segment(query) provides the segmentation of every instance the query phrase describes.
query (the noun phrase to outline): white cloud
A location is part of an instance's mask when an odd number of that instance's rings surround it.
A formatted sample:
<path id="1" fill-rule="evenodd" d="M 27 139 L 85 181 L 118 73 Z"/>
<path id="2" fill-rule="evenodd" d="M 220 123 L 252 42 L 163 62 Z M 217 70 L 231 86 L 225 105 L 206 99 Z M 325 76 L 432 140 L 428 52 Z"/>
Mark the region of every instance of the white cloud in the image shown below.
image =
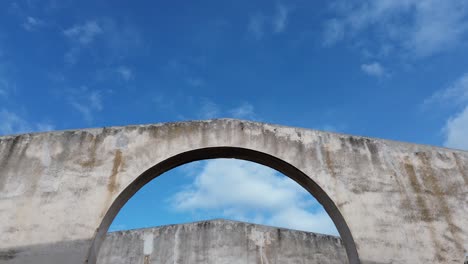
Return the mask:
<path id="1" fill-rule="evenodd" d="M 103 31 L 101 27 L 97 22 L 98 21 L 88 21 L 83 24 L 77 24 L 63 31 L 63 34 L 69 38 L 75 41 L 78 41 L 80 44 L 85 45 L 90 44 L 99 34 L 103 33 Z"/>
<path id="2" fill-rule="evenodd" d="M 266 19 L 264 15 L 260 14 L 257 14 L 252 16 L 251 15 L 248 26 L 248 30 L 255 39 L 259 40 L 264 36 L 265 32 L 265 25 Z"/>
<path id="3" fill-rule="evenodd" d="M 234 109 L 229 110 L 229 113 L 232 117 L 242 119 L 255 119 L 255 114 L 253 105 L 252 105 L 249 103 L 245 102 L 243 103 L 237 107 L 233 108 Z"/>
<path id="4" fill-rule="evenodd" d="M 386 72 L 384 68 L 380 63 L 376 62 L 371 62 L 373 63 L 366 64 L 362 64 L 361 66 L 361 70 L 368 75 L 376 77 L 382 77 L 386 76 Z"/>
<path id="5" fill-rule="evenodd" d="M 133 79 L 133 71 L 129 68 L 125 66 L 119 66 L 118 68 L 117 66 L 116 72 L 120 75 L 123 80 L 128 81 L 132 79 Z"/>
<path id="6" fill-rule="evenodd" d="M 221 111 L 218 105 L 215 103 L 207 99 L 203 99 L 201 102 L 201 105 L 198 111 L 198 118 L 205 119 L 219 118 L 220 116 Z"/>
<path id="7" fill-rule="evenodd" d="M 277 3 L 275 13 L 270 15 L 266 15 L 262 13 L 258 13 L 254 15 L 250 16 L 248 26 L 248 32 L 257 40 L 262 39 L 266 34 L 270 34 L 274 33 L 276 34 L 283 33 L 286 29 L 290 12 L 292 12 L 290 8 L 280 3 Z"/>
<path id="8" fill-rule="evenodd" d="M 70 40 L 71 46 L 65 55 L 65 61 L 70 64 L 76 63 L 80 54 L 85 50 L 90 48 L 91 44 L 97 43 L 93 47 L 93 49 L 98 49 L 99 52 L 93 52 L 94 56 L 104 57 L 105 59 L 115 63 L 116 62 L 120 63 L 121 59 L 131 55 L 138 54 L 144 51 L 145 49 L 142 36 L 138 29 L 127 24 L 117 24 L 114 20 L 107 18 L 101 18 L 96 20 L 88 20 L 81 24 L 76 24 L 69 28 L 63 31 L 63 35 Z"/>
<path id="9" fill-rule="evenodd" d="M 119 24 L 114 20 L 106 18 L 101 20 L 103 35 L 102 39 L 106 54 L 110 59 L 115 60 L 119 60 L 128 56 L 145 52 L 146 48 L 142 34 L 138 28 L 129 24 Z"/>
<path id="10" fill-rule="evenodd" d="M 8 86 L 6 81 L 1 79 L 0 80 L 0 98 L 2 97 L 7 98 L 9 93 L 8 92 Z"/>
<path id="11" fill-rule="evenodd" d="M 314 232 L 333 235 L 339 235 L 334 224 L 327 213 L 323 209 L 319 212 L 312 213 L 306 210 L 297 207 L 291 206 L 293 207 L 286 208 L 274 214 L 271 220 L 267 221 L 268 225 L 279 226 L 294 229 Z"/>
<path id="12" fill-rule="evenodd" d="M 463 41 L 466 41 L 466 36 L 468 32 L 468 22 L 466 18 L 468 14 L 468 2 L 464 0 L 452 0 L 440 1 L 436 0 L 428 1 L 418 1 L 414 0 L 416 9 L 416 22 L 409 38 L 405 45 L 420 55 L 429 55 L 433 53 L 442 51 L 451 47 Z"/>
<path id="13" fill-rule="evenodd" d="M 33 123 L 29 122 L 18 114 L 3 108 L 0 112 L 0 134 L 5 134 L 3 135 L 22 133 L 28 132 L 49 131 L 54 129 L 53 125 L 49 123 Z"/>
<path id="14" fill-rule="evenodd" d="M 41 20 L 37 18 L 31 17 L 33 16 L 28 16 L 22 26 L 23 26 L 24 29 L 28 31 L 33 31 L 45 25 L 45 23 Z"/>
<path id="15" fill-rule="evenodd" d="M 425 108 L 429 108 L 431 106 L 441 106 L 453 110 L 453 114 L 448 118 L 443 129 L 442 129 L 445 137 L 444 141 L 444 145 L 448 147 L 453 148 L 468 150 L 468 73 L 467 72 L 445 89 L 437 91 L 423 102 L 422 106 Z"/>
<path id="16" fill-rule="evenodd" d="M 45 122 L 47 123 L 37 123 L 36 125 L 37 131 L 45 132 L 46 131 L 51 131 L 55 130 L 55 126 L 53 124 L 49 123 Z"/>
<path id="17" fill-rule="evenodd" d="M 246 221 L 256 221 L 265 224 L 336 235 L 337 231 L 333 223 L 324 210 L 310 196 L 302 187 L 290 179 L 267 167 L 253 163 L 239 160 L 217 159 L 208 161 L 205 164 L 195 176 L 193 183 L 171 197 L 170 201 L 174 209 L 181 212 L 194 212 L 198 211 L 221 212 L 224 216 Z"/>
<path id="18" fill-rule="evenodd" d="M 63 31 L 63 34 L 72 41 L 72 47 L 66 52 L 64 56 L 65 62 L 71 65 L 76 63 L 81 52 L 83 46 L 87 46 L 93 42 L 97 36 L 103 33 L 103 29 L 98 23 L 97 21 L 92 20 L 86 22 L 82 24 L 77 24 Z"/>
<path id="19" fill-rule="evenodd" d="M 205 119 L 209 119 L 225 117 L 229 117 L 243 119 L 257 119 L 257 117 L 254 110 L 254 106 L 248 102 L 244 102 L 237 106 L 230 109 L 222 109 L 219 105 L 214 102 L 210 100 L 205 98 L 200 100 L 200 103 L 196 118 Z"/>
<path id="20" fill-rule="evenodd" d="M 11 93 L 15 90 L 13 85 L 9 81 L 7 78 L 2 78 L 4 77 L 0 76 L 0 97 L 8 98 Z M 1 75 L 1 71 L 0 73 Z"/>
<path id="21" fill-rule="evenodd" d="M 446 146 L 451 148 L 455 148 L 459 149 L 468 150 L 468 104 L 464 109 L 464 110 L 454 116 L 449 118 L 444 128 L 446 138 L 444 144 Z"/>
<path id="22" fill-rule="evenodd" d="M 359 37 L 360 39 L 370 30 L 377 33 L 379 41 L 378 45 L 393 43 L 409 52 L 415 57 L 427 56 L 444 51 L 461 43 L 466 43 L 468 32 L 468 0 L 448 0 L 444 1 L 434 0 L 384 0 L 376 1 L 368 0 L 357 2 L 350 2 L 339 0 L 332 3 L 332 9 L 337 15 L 324 25 L 324 43 L 332 44 L 346 37 Z"/>
<path id="23" fill-rule="evenodd" d="M 30 130 L 30 128 L 29 124 L 15 113 L 9 111 L 3 108 L 0 112 L 0 133 L 3 134 L 11 134 L 25 132 Z"/>
<path id="24" fill-rule="evenodd" d="M 93 123 L 94 117 L 96 112 L 102 111 L 103 107 L 102 102 L 102 93 L 99 91 L 93 90 L 95 91 L 91 91 L 86 87 L 82 87 L 79 89 L 71 89 L 69 99 L 70 105 L 76 110 L 81 113 L 85 121 L 89 124 Z"/>
<path id="25" fill-rule="evenodd" d="M 15 68 L 11 66 L 9 62 L 5 62 L 1 60 L 4 52 L 1 46 L 0 47 L 0 100 L 3 99 L 8 99 L 17 92 L 17 88 L 15 83 L 16 82 L 12 81 L 11 74 L 11 68 Z M 0 102 L 0 106 L 1 108 L 1 104 Z"/>
<path id="26" fill-rule="evenodd" d="M 432 104 L 440 104 L 459 105 L 468 104 L 468 72 L 463 75 L 451 85 L 448 88 L 438 91 L 424 101 L 423 106 L 428 106 Z"/>
<path id="27" fill-rule="evenodd" d="M 286 29 L 289 12 L 289 9 L 285 6 L 281 4 L 278 4 L 277 7 L 277 12 L 273 19 L 273 24 L 274 32 L 276 33 L 280 33 L 284 31 Z"/>
<path id="28" fill-rule="evenodd" d="M 345 30 L 344 26 L 342 22 L 336 19 L 331 19 L 327 21 L 326 22 L 324 26 L 325 28 L 323 34 L 323 44 L 326 46 L 330 46 L 343 39 L 345 34 Z"/>
<path id="29" fill-rule="evenodd" d="M 89 96 L 90 107 L 99 111 L 101 111 L 103 107 L 102 104 L 101 99 L 101 95 L 99 91 L 94 91 L 90 93 Z"/>

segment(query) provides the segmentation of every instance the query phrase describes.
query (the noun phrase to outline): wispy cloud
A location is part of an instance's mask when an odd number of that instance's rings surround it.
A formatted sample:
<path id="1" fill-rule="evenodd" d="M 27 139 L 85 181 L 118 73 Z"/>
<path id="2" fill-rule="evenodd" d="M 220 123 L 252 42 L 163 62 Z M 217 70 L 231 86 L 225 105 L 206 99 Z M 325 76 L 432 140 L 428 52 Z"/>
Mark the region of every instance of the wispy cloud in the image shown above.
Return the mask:
<path id="1" fill-rule="evenodd" d="M 248 25 L 248 31 L 255 39 L 259 40 L 263 37 L 265 33 L 265 29 L 266 17 L 262 14 L 255 14 L 250 17 Z"/>
<path id="2" fill-rule="evenodd" d="M 240 105 L 228 111 L 230 115 L 231 116 L 235 118 L 244 119 L 251 119 L 251 120 L 256 118 L 255 112 L 254 110 L 254 106 L 249 103 L 245 102 Z"/>
<path id="3" fill-rule="evenodd" d="M 83 24 L 76 24 L 69 28 L 63 31 L 63 34 L 67 37 L 74 41 L 76 41 L 83 45 L 87 45 L 93 42 L 95 38 L 99 35 L 103 33 L 103 31 L 101 27 L 98 23 L 97 21 L 91 20 L 87 21 Z"/>
<path id="4" fill-rule="evenodd" d="M 206 99 L 202 99 L 200 107 L 198 110 L 198 118 L 205 119 L 219 118 L 221 113 L 221 109 L 220 108 L 217 104 L 210 100 L 205 98 Z"/>
<path id="5" fill-rule="evenodd" d="M 468 73 L 465 73 L 456 81 L 446 88 L 438 91 L 424 101 L 423 106 L 428 106 L 434 104 L 445 105 L 449 105 L 451 106 L 456 105 L 460 106 L 461 105 L 468 104 Z"/>
<path id="6" fill-rule="evenodd" d="M 1 78 L 0 79 L 0 98 L 2 97 L 7 98 L 9 94 L 8 89 L 9 91 L 9 85 L 7 81 Z"/>
<path id="7" fill-rule="evenodd" d="M 468 150 L 468 104 L 461 112 L 457 113 L 448 119 L 445 126 L 443 130 L 445 135 L 444 145 L 448 147 L 460 149 Z"/>
<path id="8" fill-rule="evenodd" d="M 438 91 L 424 101 L 422 106 L 427 109 L 432 106 L 437 106 L 450 109 L 452 113 L 448 118 L 442 130 L 445 137 L 444 141 L 444 145 L 448 147 L 468 150 L 468 73 L 466 73 L 446 88 Z"/>
<path id="9" fill-rule="evenodd" d="M 257 13 L 250 16 L 248 26 L 247 28 L 249 33 L 257 40 L 261 39 L 267 34 L 277 34 L 282 33 L 286 30 L 289 16 L 292 9 L 283 4 L 278 3 L 275 9 L 275 13 L 270 15 L 266 15 L 262 13 Z"/>
<path id="10" fill-rule="evenodd" d="M 101 21 L 103 32 L 102 44 L 105 49 L 105 54 L 110 60 L 114 61 L 118 61 L 124 58 L 138 54 L 144 53 L 146 49 L 144 38 L 138 27 L 133 26 L 132 24 L 124 23 L 119 23 L 111 18 L 105 18 Z"/>
<path id="11" fill-rule="evenodd" d="M 56 129 L 54 125 L 52 123 L 48 122 L 44 122 L 40 123 L 36 123 L 35 126 L 37 129 L 36 131 L 44 132 L 47 131 L 52 131 Z"/>
<path id="12" fill-rule="evenodd" d="M 132 55 L 141 53 L 144 49 L 142 34 L 136 28 L 126 24 L 120 24 L 109 18 L 99 18 L 101 19 L 89 20 L 82 23 L 75 24 L 63 31 L 63 35 L 70 40 L 70 48 L 65 55 L 65 59 L 69 64 L 73 64 L 77 62 L 80 55 L 83 51 L 92 48 L 101 51 L 92 54 L 100 54 L 95 56 L 99 56 L 111 62 L 120 62 L 122 59 Z"/>
<path id="13" fill-rule="evenodd" d="M 8 78 L 8 74 L 6 74 L 3 70 L 1 66 L 0 67 L 0 100 L 1 98 L 5 98 L 7 99 L 15 92 L 16 88 L 14 84 L 15 83 L 12 83 L 10 78 Z"/>
<path id="14" fill-rule="evenodd" d="M 38 29 L 44 26 L 45 24 L 45 22 L 37 18 L 31 16 L 27 16 L 23 24 L 22 25 L 25 30 L 29 31 L 33 31 Z"/>
<path id="15" fill-rule="evenodd" d="M 4 49 L 2 45 L 2 41 L 1 32 L 0 35 L 0 108 L 2 104 L 1 99 L 10 99 L 12 95 L 16 92 L 16 83 L 13 78 L 14 74 L 12 76 L 12 69 L 14 69 L 15 68 L 8 59 L 5 59 L 4 56 L 6 53 L 6 49 Z"/>
<path id="16" fill-rule="evenodd" d="M 309 193 L 293 181 L 271 169 L 254 163 L 236 160 L 219 159 L 207 161 L 196 175 L 192 183 L 174 195 L 169 201 L 174 209 L 181 212 L 194 212 L 199 211 L 220 212 L 227 217 L 251 222 L 258 221 L 264 224 L 337 235 L 337 231 L 332 221 L 318 203 L 313 203 Z"/>
<path id="17" fill-rule="evenodd" d="M 361 66 L 361 70 L 366 74 L 370 76 L 379 77 L 379 78 L 382 77 L 387 76 L 387 73 L 385 69 L 380 63 L 376 62 L 371 62 L 373 63 L 363 64 Z"/>
<path id="18" fill-rule="evenodd" d="M 278 3 L 276 9 L 276 13 L 273 19 L 273 28 L 275 33 L 279 33 L 283 32 L 286 28 L 288 20 L 289 11 L 290 11 L 285 5 Z"/>
<path id="19" fill-rule="evenodd" d="M 30 126 L 29 125 L 24 119 L 20 118 L 17 114 L 12 112 L 5 109 L 0 110 L 0 133 L 3 134 L 11 134 L 25 132 L 30 130 Z"/>
<path id="20" fill-rule="evenodd" d="M 129 67 L 125 66 L 120 66 L 118 67 L 117 67 L 116 71 L 123 80 L 128 81 L 134 78 L 133 72 Z"/>
<path id="21" fill-rule="evenodd" d="M 92 124 L 95 117 L 95 113 L 103 110 L 102 97 L 102 92 L 97 90 L 90 90 L 85 86 L 78 89 L 70 89 L 69 101 L 70 105 L 82 115 L 84 119 L 88 124 Z"/>
<path id="22" fill-rule="evenodd" d="M 243 102 L 238 105 L 231 108 L 222 107 L 218 104 L 213 101 L 206 98 L 203 98 L 199 100 L 197 115 L 196 117 L 202 119 L 208 119 L 229 117 L 232 118 L 246 119 L 253 120 L 258 119 L 254 106 L 248 102 Z"/>
<path id="23" fill-rule="evenodd" d="M 119 85 L 123 84 L 127 84 L 131 81 L 135 79 L 135 72 L 133 68 L 123 64 L 118 65 L 111 65 L 97 69 L 94 73 L 95 80 L 104 84 L 108 82 L 118 83 Z M 110 87 L 109 90 L 113 90 Z"/>
<path id="24" fill-rule="evenodd" d="M 71 65 L 75 64 L 78 60 L 78 58 L 83 48 L 91 44 L 95 40 L 97 36 L 103 33 L 103 30 L 96 20 L 90 20 L 80 24 L 76 24 L 69 28 L 63 31 L 64 36 L 68 38 L 71 42 L 71 47 L 64 56 L 65 62 Z"/>
<path id="25" fill-rule="evenodd" d="M 378 32 L 379 36 L 376 46 L 380 46 L 387 43 L 391 43 L 406 50 L 410 55 L 418 57 L 429 56 L 436 53 L 443 52 L 462 43 L 466 43 L 468 34 L 468 22 L 466 18 L 468 14 L 468 2 L 464 0 L 449 0 L 445 1 L 431 0 L 426 1 L 414 0 L 390 0 L 376 1 L 368 0 L 356 2 L 350 2 L 342 0 L 332 2 L 332 10 L 336 15 L 324 24 L 323 42 L 327 45 L 331 45 L 345 38 L 363 38 L 368 31 Z"/>
<path id="26" fill-rule="evenodd" d="M 340 21 L 337 19 L 331 19 L 327 21 L 326 21 L 324 25 L 323 39 L 322 43 L 326 46 L 330 46 L 336 43 L 344 38 L 345 34 L 345 28 L 344 23 Z"/>
<path id="27" fill-rule="evenodd" d="M 16 113 L 5 109 L 0 109 L 0 134 L 6 135 L 13 134 L 29 132 L 48 131 L 53 130 L 54 126 L 50 123 L 39 123 L 29 122 L 25 119 Z"/>

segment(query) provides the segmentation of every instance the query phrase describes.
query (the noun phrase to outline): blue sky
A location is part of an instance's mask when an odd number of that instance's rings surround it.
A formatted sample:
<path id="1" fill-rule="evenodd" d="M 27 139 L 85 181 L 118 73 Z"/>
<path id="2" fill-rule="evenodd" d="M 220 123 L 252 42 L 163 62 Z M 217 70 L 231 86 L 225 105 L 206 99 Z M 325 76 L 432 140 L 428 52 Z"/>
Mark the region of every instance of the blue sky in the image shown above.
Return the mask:
<path id="1" fill-rule="evenodd" d="M 167 2 L 38 0 L 8 1 L 0 2 L 0 135 L 28 132 L 225 117 L 231 117 L 404 141 L 463 149 L 468 150 L 468 2 L 464 0 L 431 0 L 293 1 L 173 1 Z M 184 187 L 197 190 L 196 181 L 212 163 L 207 161 L 197 168 L 198 175 L 186 178 L 183 169 L 171 172 L 181 177 L 164 176 L 157 179 L 175 187 L 166 197 L 175 197 Z M 206 216 L 217 210 L 219 216 L 227 216 L 220 208 L 193 208 L 189 211 L 172 212 L 171 221 L 188 220 L 203 211 Z M 266 210 L 262 216 L 252 216 L 251 211 L 238 214 L 248 220 L 256 219 L 263 223 L 271 223 L 272 216 Z M 219 168 L 247 165 L 235 162 Z M 161 204 L 168 205 L 172 200 L 163 199 Z M 314 212 L 314 208 L 299 207 Z M 248 167 L 249 172 L 259 169 Z"/>

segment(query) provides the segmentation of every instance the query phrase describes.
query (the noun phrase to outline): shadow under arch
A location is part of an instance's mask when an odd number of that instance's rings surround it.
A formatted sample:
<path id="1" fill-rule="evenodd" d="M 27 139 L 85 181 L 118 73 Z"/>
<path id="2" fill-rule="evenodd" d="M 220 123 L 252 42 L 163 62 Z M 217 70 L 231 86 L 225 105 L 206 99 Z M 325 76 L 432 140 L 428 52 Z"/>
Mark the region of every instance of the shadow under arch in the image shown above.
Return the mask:
<path id="1" fill-rule="evenodd" d="M 254 150 L 244 148 L 232 147 L 210 147 L 187 151 L 171 157 L 155 165 L 147 170 L 138 177 L 118 195 L 110 207 L 97 230 L 93 240 L 85 263 L 92 264 L 96 264 L 99 249 L 112 222 L 125 203 L 141 188 L 153 179 L 166 172 L 174 168 L 190 162 L 209 159 L 222 158 L 232 158 L 249 161 L 264 165 L 282 173 L 295 181 L 308 191 L 324 208 L 334 223 L 340 235 L 345 247 L 350 264 L 359 264 L 360 262 L 356 246 L 350 230 L 339 210 L 331 199 L 320 186 L 304 173 L 292 165 L 278 158 L 268 154 Z"/>

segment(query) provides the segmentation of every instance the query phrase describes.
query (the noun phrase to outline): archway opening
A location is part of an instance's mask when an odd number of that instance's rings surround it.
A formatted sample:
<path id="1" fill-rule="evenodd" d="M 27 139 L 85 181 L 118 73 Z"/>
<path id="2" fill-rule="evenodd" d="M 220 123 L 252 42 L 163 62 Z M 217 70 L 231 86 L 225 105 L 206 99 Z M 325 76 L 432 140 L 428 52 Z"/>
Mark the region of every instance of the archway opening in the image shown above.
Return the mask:
<path id="1" fill-rule="evenodd" d="M 349 229 L 339 211 L 332 201 L 318 185 L 309 177 L 293 166 L 281 160 L 267 154 L 247 149 L 228 147 L 217 147 L 194 150 L 174 156 L 154 166 L 141 175 L 118 196 L 105 216 L 97 233 L 89 254 L 88 263 L 96 263 L 99 250 L 102 243 L 111 224 L 120 210 L 137 191 L 147 184 L 151 185 L 150 181 L 162 174 L 171 174 L 169 171 L 184 164 L 192 163 L 188 166 L 202 166 L 204 171 L 198 175 L 190 189 L 180 190 L 167 201 L 173 205 L 176 210 L 193 209 L 201 211 L 205 209 L 221 209 L 217 206 L 224 202 L 231 203 L 236 200 L 235 193 L 241 190 L 250 192 L 246 197 L 238 194 L 242 206 L 232 204 L 229 212 L 223 212 L 228 219 L 237 214 L 236 220 L 248 220 L 256 217 L 248 209 L 244 210 L 254 199 L 261 203 L 278 203 L 278 196 L 273 194 L 268 197 L 261 197 L 264 192 L 273 185 L 281 185 L 278 191 L 282 192 L 283 198 L 291 199 L 291 195 L 296 204 L 291 206 L 292 211 L 286 212 L 259 212 L 261 217 L 266 215 L 269 219 L 257 219 L 257 223 L 309 231 L 315 231 L 336 235 L 337 229 L 347 254 L 349 263 L 359 263 L 357 251 Z M 320 216 L 320 207 L 309 204 L 314 207 L 311 212 L 306 203 L 302 204 L 300 198 L 305 191 L 313 195 L 323 207 L 334 223 L 336 230 L 328 225 L 325 231 L 313 227 L 314 222 L 303 219 L 291 218 L 291 212 L 302 214 L 302 218 L 306 218 L 315 212 Z M 254 179 L 257 188 L 263 189 L 256 192 L 255 187 L 248 190 L 247 182 L 238 177 L 250 177 L 244 173 L 246 168 L 260 174 L 260 178 Z M 132 225 L 122 227 L 118 217 L 111 229 L 128 229 L 154 225 L 169 224 L 164 222 Z M 238 167 L 238 171 L 228 171 L 224 178 L 214 176 L 219 166 L 232 170 Z M 285 175 L 304 188 L 298 188 L 283 176 L 275 175 L 275 171 Z M 219 191 L 227 192 L 224 197 L 225 201 L 219 201 Z M 210 160 L 207 162 L 191 163 L 202 160 Z M 215 218 L 206 214 L 204 219 Z M 274 178 L 268 178 L 267 173 Z M 296 223 L 302 221 L 302 226 Z M 236 160 L 224 160 L 230 158 Z M 183 220 L 177 222 L 188 222 Z M 287 209 L 283 204 L 283 209 Z M 237 173 L 237 177 L 233 175 Z M 245 161 L 256 163 L 254 164 Z"/>

